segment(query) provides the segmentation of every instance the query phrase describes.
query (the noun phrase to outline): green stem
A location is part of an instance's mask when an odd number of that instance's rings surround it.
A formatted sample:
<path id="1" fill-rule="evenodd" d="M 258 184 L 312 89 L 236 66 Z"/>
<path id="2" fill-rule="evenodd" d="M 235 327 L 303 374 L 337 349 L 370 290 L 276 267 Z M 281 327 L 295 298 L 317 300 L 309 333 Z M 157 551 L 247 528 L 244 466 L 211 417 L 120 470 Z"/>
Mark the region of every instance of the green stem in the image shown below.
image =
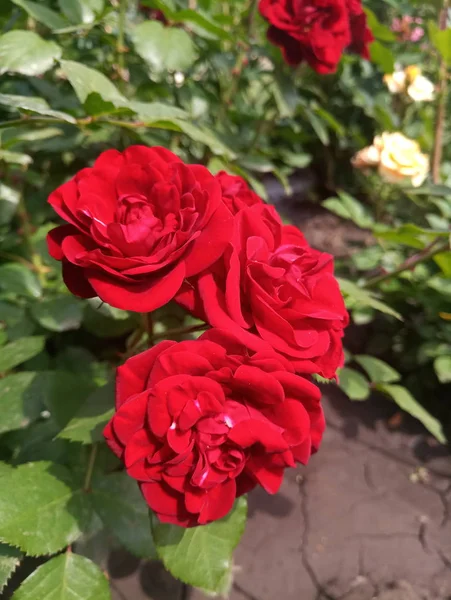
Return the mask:
<path id="1" fill-rule="evenodd" d="M 188 327 L 183 327 L 171 329 L 164 332 L 154 334 L 152 337 L 152 341 L 169 337 L 174 337 L 195 332 L 204 330 L 209 328 L 209 324 L 204 323 Z"/>
<path id="2" fill-rule="evenodd" d="M 37 274 L 41 285 L 44 286 L 46 282 L 46 275 L 47 269 L 43 263 L 41 257 L 35 249 L 32 238 L 33 230 L 25 203 L 23 190 L 21 189 L 17 213 L 21 222 L 22 230 L 22 236 L 26 249 L 34 270 Z"/>
<path id="3" fill-rule="evenodd" d="M 432 169 L 432 177 L 434 184 L 439 184 L 441 180 L 440 174 L 442 159 L 444 134 L 446 118 L 447 100 L 447 84 L 448 72 L 446 59 L 442 58 L 440 63 L 439 76 L 439 85 L 434 142 Z M 441 30 L 446 30 L 447 26 L 447 17 L 449 4 L 449 0 L 444 0 L 442 9 L 439 18 L 439 26 Z"/>
<path id="4" fill-rule="evenodd" d="M 148 335 L 149 347 L 153 345 L 154 336 L 153 333 L 153 321 L 152 314 L 150 313 L 142 313 L 141 317 L 142 319 L 142 328 L 147 334 Z"/>
<path id="5" fill-rule="evenodd" d="M 126 50 L 125 45 L 125 30 L 126 14 L 127 4 L 128 0 L 120 0 L 119 11 L 118 32 L 116 48 L 118 58 L 119 74 L 122 82 L 123 80 L 123 73 L 125 69 L 125 58 L 124 54 Z"/>
<path id="6" fill-rule="evenodd" d="M 91 490 L 91 482 L 95 463 L 98 451 L 98 444 L 93 444 L 91 447 L 85 478 L 83 486 L 83 491 L 87 493 Z"/>
<path id="7" fill-rule="evenodd" d="M 450 241 L 447 239 L 440 238 L 435 239 L 434 241 L 421 251 L 406 260 L 398 267 L 392 271 L 369 279 L 363 286 L 364 289 L 372 288 L 394 277 L 407 270 L 413 270 L 417 265 L 426 261 L 441 252 L 448 250 L 450 247 Z"/>

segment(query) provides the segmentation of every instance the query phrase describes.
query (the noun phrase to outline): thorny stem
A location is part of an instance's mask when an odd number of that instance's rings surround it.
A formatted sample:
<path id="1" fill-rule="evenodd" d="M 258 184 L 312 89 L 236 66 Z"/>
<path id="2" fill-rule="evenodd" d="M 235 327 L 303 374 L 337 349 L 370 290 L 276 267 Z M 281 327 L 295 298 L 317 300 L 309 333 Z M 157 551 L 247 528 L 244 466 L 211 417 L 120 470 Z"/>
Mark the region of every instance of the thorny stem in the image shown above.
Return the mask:
<path id="1" fill-rule="evenodd" d="M 366 289 L 374 287 L 394 277 L 407 270 L 412 270 L 419 264 L 429 259 L 439 253 L 448 250 L 450 247 L 450 240 L 439 237 L 421 251 L 406 260 L 398 267 L 392 271 L 369 279 L 362 287 Z"/>
<path id="2" fill-rule="evenodd" d="M 91 482 L 95 463 L 98 451 L 98 444 L 93 444 L 91 447 L 85 478 L 83 486 L 83 491 L 87 493 L 90 491 Z"/>
<path id="3" fill-rule="evenodd" d="M 447 76 L 448 76 L 446 59 L 442 58 L 440 63 L 438 100 L 434 144 L 432 170 L 432 176 L 434 184 L 439 184 L 441 179 L 440 174 L 443 146 L 443 141 L 446 117 L 447 85 Z M 447 26 L 447 17 L 449 4 L 449 0 L 444 0 L 442 9 L 439 18 L 439 28 L 444 31 Z"/>

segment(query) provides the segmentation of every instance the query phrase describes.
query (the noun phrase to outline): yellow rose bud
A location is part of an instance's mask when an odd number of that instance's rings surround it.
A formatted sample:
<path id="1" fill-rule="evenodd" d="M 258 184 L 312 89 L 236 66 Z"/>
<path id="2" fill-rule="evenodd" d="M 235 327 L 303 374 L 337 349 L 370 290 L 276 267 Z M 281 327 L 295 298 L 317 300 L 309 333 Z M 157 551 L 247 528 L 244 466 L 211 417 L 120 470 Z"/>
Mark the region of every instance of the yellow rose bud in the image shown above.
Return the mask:
<path id="1" fill-rule="evenodd" d="M 352 165 L 356 168 L 362 168 L 373 167 L 378 165 L 380 160 L 380 152 L 377 147 L 373 145 L 363 149 L 356 153 L 352 160 Z"/>
<path id="2" fill-rule="evenodd" d="M 406 137 L 401 133 L 398 132 L 394 133 L 384 133 L 376 139 L 374 145 L 380 150 L 379 175 L 389 183 L 406 183 L 418 188 L 423 183 L 427 176 L 429 171 L 429 157 L 421 152 L 420 148 L 417 142 Z"/>

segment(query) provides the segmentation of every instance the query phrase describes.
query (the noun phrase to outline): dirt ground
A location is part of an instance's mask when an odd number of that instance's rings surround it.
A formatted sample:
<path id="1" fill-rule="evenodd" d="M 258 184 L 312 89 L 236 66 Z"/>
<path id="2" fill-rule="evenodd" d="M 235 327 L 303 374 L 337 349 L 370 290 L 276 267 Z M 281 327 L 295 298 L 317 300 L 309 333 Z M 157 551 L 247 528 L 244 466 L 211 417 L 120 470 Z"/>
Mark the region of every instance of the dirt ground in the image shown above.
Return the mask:
<path id="1" fill-rule="evenodd" d="M 324 403 L 328 425 L 322 448 L 306 468 L 288 471 L 280 492 L 273 497 L 258 489 L 249 495 L 249 518 L 245 534 L 235 554 L 236 572 L 230 600 L 372 600 L 451 600 L 451 458 L 446 449 L 438 444 L 414 421 L 406 416 L 397 430 L 390 429 L 388 424 L 396 409 L 385 399 L 376 397 L 364 403 L 353 403 L 346 399 L 337 388 L 328 385 L 324 390 Z M 202 593 L 179 586 L 157 563 L 143 563 L 117 555 L 110 565 L 115 600 L 207 600 Z"/>

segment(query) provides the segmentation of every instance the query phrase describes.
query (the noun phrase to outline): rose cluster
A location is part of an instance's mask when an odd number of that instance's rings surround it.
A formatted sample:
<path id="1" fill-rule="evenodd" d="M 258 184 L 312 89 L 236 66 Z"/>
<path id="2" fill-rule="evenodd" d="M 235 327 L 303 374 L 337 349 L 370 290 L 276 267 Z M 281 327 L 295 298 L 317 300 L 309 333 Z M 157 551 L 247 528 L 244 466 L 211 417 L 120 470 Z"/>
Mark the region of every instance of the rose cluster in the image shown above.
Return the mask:
<path id="1" fill-rule="evenodd" d="M 306 61 L 317 73 L 326 74 L 335 72 L 342 55 L 346 49 L 367 59 L 369 58 L 369 45 L 374 39 L 368 26 L 365 13 L 360 0 L 259 0 L 259 11 L 270 24 L 267 34 L 269 40 L 281 48 L 286 63 L 296 66 Z"/>
<path id="2" fill-rule="evenodd" d="M 117 308 L 142 312 L 152 311 L 174 300 L 212 327 L 197 340 L 180 342 L 164 341 L 132 358 L 117 370 L 116 412 L 104 431 L 108 445 L 125 464 L 128 474 L 138 481 L 146 502 L 162 521 L 187 527 L 209 523 L 229 513 L 235 498 L 259 485 L 272 494 L 279 489 L 285 468 L 306 462 L 319 446 L 324 428 L 319 389 L 312 381 L 312 373 L 332 379 L 343 362 L 342 337 L 348 318 L 329 255 L 312 249 L 297 228 L 283 225 L 275 209 L 267 204 L 238 177 L 222 172 L 214 176 L 202 165 L 187 165 L 165 148 L 134 146 L 122 153 L 112 150 L 103 153 L 91 168 L 84 169 L 50 195 L 50 203 L 66 223 L 49 232 L 48 243 L 51 255 L 62 262 L 63 277 L 70 291 L 83 298 L 97 296 Z"/>

